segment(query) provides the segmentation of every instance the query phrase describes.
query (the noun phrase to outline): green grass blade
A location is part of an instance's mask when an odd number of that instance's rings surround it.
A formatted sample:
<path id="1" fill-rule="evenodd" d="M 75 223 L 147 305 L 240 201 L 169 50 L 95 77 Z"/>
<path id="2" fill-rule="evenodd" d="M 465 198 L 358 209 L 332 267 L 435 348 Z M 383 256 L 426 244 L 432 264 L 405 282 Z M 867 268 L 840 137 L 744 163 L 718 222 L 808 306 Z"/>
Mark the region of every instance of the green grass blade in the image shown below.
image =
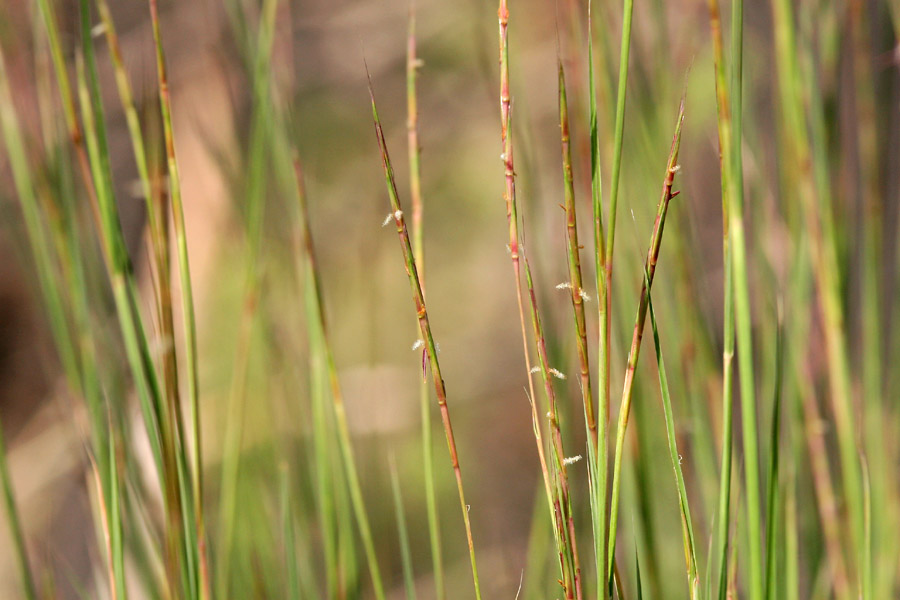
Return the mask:
<path id="1" fill-rule="evenodd" d="M 696 555 L 693 525 L 685 482 L 681 464 L 682 458 L 678 451 L 675 427 L 675 420 L 672 408 L 671 400 L 654 308 L 648 292 L 648 306 L 658 367 L 658 374 L 664 412 L 667 437 L 670 457 L 675 475 L 679 501 L 679 506 L 682 523 L 683 537 L 689 589 L 691 598 L 697 598 L 697 591 L 699 587 L 699 569 Z"/>
<path id="2" fill-rule="evenodd" d="M 609 291 L 612 276 L 613 256 L 615 237 L 617 208 L 623 145 L 626 96 L 627 89 L 633 8 L 634 0 L 623 0 L 623 18 L 616 106 L 613 161 L 611 174 L 608 227 L 605 254 L 606 266 L 607 298 L 611 298 Z"/>
<path id="3" fill-rule="evenodd" d="M 312 347 L 322 361 L 330 388 L 340 454 L 347 480 L 352 508 L 364 549 L 376 597 L 384 599 L 384 590 L 365 502 L 363 498 L 355 461 L 343 397 L 333 353 L 328 338 L 319 277 L 311 233 L 304 185 L 299 160 L 295 160 L 296 185 L 295 192 L 302 224 L 301 239 L 305 252 L 305 271 L 307 311 L 312 338 L 310 342 Z M 325 439 L 321 437 L 318 442 L 318 453 L 320 485 L 325 484 L 330 476 L 323 462 L 328 452 Z M 321 504 L 329 513 L 322 518 L 329 519 L 333 500 L 327 496 L 321 498 Z M 325 415 L 318 415 L 320 421 L 325 420 Z M 326 560 L 331 560 L 326 553 Z"/>
<path id="4" fill-rule="evenodd" d="M 187 369 L 187 390 L 191 436 L 191 479 L 196 520 L 196 541 L 201 576 L 200 597 L 208 600 L 211 596 L 208 561 L 205 552 L 205 522 L 203 514 L 203 495 L 202 468 L 196 323 L 190 267 L 179 170 L 176 158 L 167 70 L 160 30 L 157 0 L 149 0 L 149 4 L 155 49 L 160 103 L 166 152 L 166 161 L 169 180 L 169 192 L 176 243 L 185 345 L 185 362 Z M 180 422 L 181 407 L 178 403 L 173 406 Z"/>
<path id="5" fill-rule="evenodd" d="M 779 460 L 782 389 L 784 359 L 783 336 L 783 328 L 781 310 L 779 304 L 779 310 L 775 357 L 776 365 L 776 371 L 773 410 L 771 424 L 767 488 L 766 519 L 766 576 L 765 597 L 769 599 L 777 597 L 775 589 L 776 583 L 777 551 L 778 528 L 777 528 L 780 494 L 779 475 L 780 471 Z"/>
<path id="6" fill-rule="evenodd" d="M 607 569 L 606 540 L 606 496 L 608 473 L 609 399 L 609 350 L 607 330 L 609 325 L 607 314 L 607 293 L 605 273 L 605 258 L 602 199 L 602 180 L 601 173 L 593 40 L 594 36 L 592 11 L 593 1 L 588 0 L 588 58 L 589 118 L 591 153 L 591 184 L 596 284 L 598 308 L 598 428 L 598 441 L 596 451 L 589 448 L 592 520 L 597 581 L 597 600 L 606 600 L 608 589 L 604 582 Z"/>
<path id="7" fill-rule="evenodd" d="M 400 552 L 406 596 L 408 600 L 415 600 L 416 596 L 415 589 L 415 580 L 413 570 L 406 516 L 403 500 L 400 481 L 394 456 L 390 455 L 391 488 L 400 545 Z"/>
<path id="8" fill-rule="evenodd" d="M 290 476 L 288 467 L 286 463 L 282 463 L 280 470 L 280 506 L 282 529 L 282 540 L 284 551 L 284 563 L 287 584 L 286 597 L 290 600 L 300 600 L 301 596 L 300 587 L 300 580 L 296 550 L 296 544 L 290 485 Z"/>
<path id="9" fill-rule="evenodd" d="M 369 87 L 376 136 L 380 149 L 392 214 L 400 240 L 421 332 L 427 352 L 446 436 L 451 459 L 451 464 L 455 474 L 461 510 L 465 526 L 476 598 L 480 600 L 481 594 L 468 508 L 465 499 L 462 477 L 455 440 L 452 429 L 444 384 L 427 313 L 423 294 L 414 257 L 412 253 L 407 226 L 400 204 L 386 143 L 376 107 L 373 91 L 370 80 Z"/>
<path id="10" fill-rule="evenodd" d="M 51 330 L 67 378 L 79 389 L 80 377 L 76 352 L 67 319 L 64 299 L 56 278 L 54 262 L 51 255 L 51 243 L 48 239 L 35 191 L 33 178 L 12 97 L 6 66 L 5 56 L 0 48 L 0 125 L 12 172 L 13 182 L 25 222 L 27 236 L 37 273 L 39 286 L 50 322 Z"/>
<path id="11" fill-rule="evenodd" d="M 629 355 L 617 429 L 610 508 L 608 553 L 611 569 L 615 554 L 620 482 L 626 430 L 630 412 L 635 371 L 639 355 L 646 316 L 648 295 L 652 284 L 659 253 L 669 202 L 673 196 L 672 187 L 675 175 L 678 170 L 678 158 L 684 114 L 684 98 L 682 97 L 676 122 L 675 131 L 666 167 L 662 190 L 645 266 L 647 277 L 642 286 L 638 311 L 636 316 L 631 348 Z M 606 576 L 613 577 L 611 570 Z"/>
<path id="12" fill-rule="evenodd" d="M 740 387 L 747 503 L 747 515 L 749 595 L 749 600 L 761 600 L 764 592 L 761 539 L 763 534 L 760 517 L 758 440 L 753 357 L 751 310 L 744 224 L 742 138 L 743 70 L 743 0 L 734 0 L 732 4 L 732 28 L 731 70 L 732 80 L 730 89 L 732 138 L 730 155 L 732 167 L 729 180 L 732 184 L 729 196 L 729 235 L 731 239 L 731 256 L 733 264 L 733 276 Z"/>

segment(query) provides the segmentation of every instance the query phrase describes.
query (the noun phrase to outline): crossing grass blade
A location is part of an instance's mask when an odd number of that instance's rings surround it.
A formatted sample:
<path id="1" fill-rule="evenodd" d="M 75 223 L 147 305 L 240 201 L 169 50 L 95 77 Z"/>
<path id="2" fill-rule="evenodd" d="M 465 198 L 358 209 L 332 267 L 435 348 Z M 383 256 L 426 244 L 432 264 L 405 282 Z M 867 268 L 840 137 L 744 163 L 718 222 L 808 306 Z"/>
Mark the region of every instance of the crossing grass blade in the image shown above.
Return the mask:
<path id="1" fill-rule="evenodd" d="M 608 552 L 611 566 L 614 561 L 619 503 L 619 491 L 626 430 L 630 414 L 635 372 L 640 351 L 650 289 L 652 285 L 660 249 L 666 216 L 670 201 L 674 195 L 672 189 L 675 176 L 678 170 L 678 159 L 684 115 L 684 97 L 682 97 L 677 117 L 675 130 L 664 177 L 662 191 L 645 266 L 646 278 L 642 288 L 626 370 L 624 386 L 618 421 L 614 459 L 610 511 Z M 612 577 L 613 573 L 609 572 L 607 577 Z"/>
<path id="2" fill-rule="evenodd" d="M 700 595 L 699 569 L 695 547 L 694 532 L 687 491 L 682 470 L 682 457 L 678 450 L 675 427 L 675 421 L 660 341 L 656 318 L 651 297 L 649 293 L 647 301 L 658 367 L 658 375 L 663 405 L 669 453 L 675 475 L 679 501 L 679 507 L 682 524 L 685 557 L 690 598 L 698 599 Z"/>
<path id="3" fill-rule="evenodd" d="M 465 526 L 476 598 L 480 600 L 481 594 L 468 506 L 466 502 L 455 437 L 453 433 L 444 382 L 442 376 L 421 286 L 404 215 L 401 208 L 387 147 L 375 102 L 374 93 L 370 78 L 369 90 L 376 136 L 381 154 L 387 190 L 392 211 L 392 218 L 396 226 L 402 249 L 407 273 L 413 294 L 413 298 L 423 340 L 426 348 L 451 459 L 451 465 L 455 473 L 460 505 Z"/>

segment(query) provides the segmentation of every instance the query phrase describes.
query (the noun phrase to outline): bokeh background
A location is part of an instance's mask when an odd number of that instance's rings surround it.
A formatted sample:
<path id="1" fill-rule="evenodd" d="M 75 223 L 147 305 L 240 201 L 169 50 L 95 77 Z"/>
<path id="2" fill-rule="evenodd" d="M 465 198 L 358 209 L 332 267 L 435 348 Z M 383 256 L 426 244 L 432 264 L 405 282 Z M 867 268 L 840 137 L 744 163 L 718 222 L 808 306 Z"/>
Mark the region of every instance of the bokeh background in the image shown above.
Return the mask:
<path id="1" fill-rule="evenodd" d="M 279 6 L 271 66 L 274 104 L 289 115 L 290 134 L 302 159 L 329 326 L 363 488 L 391 598 L 403 595 L 389 474 L 389 456 L 396 457 L 407 511 L 417 586 L 423 598 L 432 594 L 421 465 L 418 395 L 422 364 L 409 288 L 393 227 L 381 227 L 389 208 L 365 85 L 368 64 L 404 202 L 408 202 L 405 65 L 409 6 L 405 0 L 304 0 Z M 260 252 L 251 267 L 245 203 L 253 102 L 247 37 L 260 13 L 254 2 L 162 2 L 161 9 L 198 322 L 204 464 L 214 513 L 227 414 L 247 305 L 245 286 L 248 269 L 259 277 L 243 398 L 240 521 L 233 579 L 246 582 L 233 597 L 279 597 L 257 550 L 277 543 L 278 466 L 287 460 L 296 486 L 303 561 L 317 562 L 309 464 L 310 417 L 303 306 L 288 201 L 274 189 L 267 192 Z M 496 4 L 480 0 L 416 0 L 426 271 L 428 305 L 449 395 L 486 596 L 514 598 L 525 564 L 544 566 L 524 573 L 527 586 L 553 594 L 552 537 L 535 512 L 542 503 L 507 240 L 499 123 Z M 681 92 L 686 89 L 686 117 L 678 177 L 654 293 L 679 421 L 678 431 L 702 548 L 709 542 L 715 495 L 720 426 L 722 307 L 722 212 L 709 17 L 706 2 L 645 0 L 635 6 L 618 230 L 611 389 L 620 389 L 647 246 Z M 0 151 L 0 408 L 15 492 L 33 562 L 61 598 L 106 597 L 104 568 L 92 511 L 84 407 L 67 391 L 42 309 L 4 151 Z M 840 229 L 842 296 L 853 373 L 861 370 L 865 297 L 862 276 L 866 235 L 877 235 L 877 297 L 885 436 L 896 438 L 898 270 L 898 78 L 896 2 L 817 2 L 817 64 L 827 116 L 835 217 Z M 554 288 L 567 279 L 557 97 L 557 56 L 567 68 L 579 215 L 588 290 L 592 289 L 585 2 L 521 0 L 509 7 L 514 130 L 522 220 L 554 367 L 576 374 L 569 295 Z M 748 235 L 761 406 L 773 395 L 775 312 L 779 299 L 789 305 L 797 243 L 792 217 L 799 210 L 783 186 L 772 15 L 768 3 L 748 3 L 745 16 L 745 168 Z M 638 545 L 647 555 L 642 564 L 649 597 L 678 597 L 669 588 L 683 576 L 678 508 L 666 452 L 652 349 L 645 349 L 638 371 L 637 420 L 659 426 L 635 433 L 628 454 L 652 464 L 645 477 L 626 469 L 621 554 Z M 37 169 L 53 141 L 41 126 L 59 106 L 45 104 L 41 86 L 51 85 L 49 58 L 37 32 L 34 1 L 1 0 L 0 33 L 15 101 Z M 98 32 L 97 52 L 108 122 L 114 182 L 126 237 L 144 294 L 150 298 L 144 205 L 135 192 L 137 174 L 105 44 Z M 159 130 L 155 63 L 148 9 L 142 2 L 114 2 L 111 6 L 149 146 Z M 603 175 L 609 175 L 622 6 L 604 1 L 594 4 Z M 465 539 L 439 421 L 434 419 L 435 463 L 450 598 L 471 595 Z M 802 356 L 831 437 L 822 332 L 814 315 Z M 578 383 L 572 377 L 559 384 L 570 454 L 585 454 Z M 0 523 L 0 598 L 20 597 L 13 550 Z M 71 63 L 78 34 L 77 2 L 54 3 Z M 821 552 L 810 533 L 804 556 L 804 591 L 814 589 Z M 855 64 L 849 15 L 858 5 L 865 32 L 864 62 Z M 586 471 L 573 469 L 576 517 L 587 523 Z M 882 477 L 896 494 L 897 441 L 889 438 Z M 352 578 L 360 597 L 369 597 L 365 564 L 358 556 Z M 96 326 L 116 330 L 109 303 L 97 307 Z M 858 151 L 858 131 L 874 133 L 874 155 Z M 815 500 L 807 489 L 799 510 L 815 523 Z M 591 348 L 596 348 L 596 300 L 588 305 Z M 877 203 L 874 230 L 864 224 L 868 200 Z M 137 419 L 137 404 L 125 384 L 120 392 Z M 147 445 L 134 424 L 136 455 Z M 549 558 L 532 562 L 542 544 Z M 857 407 L 865 398 L 855 380 Z M 113 360 L 103 368 L 124 372 Z M 150 494 L 149 511 L 161 510 Z"/>

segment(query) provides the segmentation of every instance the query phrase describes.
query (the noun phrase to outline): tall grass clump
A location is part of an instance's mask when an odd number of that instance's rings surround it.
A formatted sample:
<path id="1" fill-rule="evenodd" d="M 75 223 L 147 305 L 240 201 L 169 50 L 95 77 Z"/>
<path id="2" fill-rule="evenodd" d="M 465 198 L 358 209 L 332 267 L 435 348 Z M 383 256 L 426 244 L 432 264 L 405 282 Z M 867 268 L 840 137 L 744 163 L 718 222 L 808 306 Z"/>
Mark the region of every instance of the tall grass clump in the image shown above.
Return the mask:
<path id="1" fill-rule="evenodd" d="M 900 145 L 897 4 L 880 0 L 800 4 L 775 0 L 755 6 L 710 0 L 699 13 L 686 3 L 498 1 L 494 31 L 492 9 L 425 1 L 330 7 L 281 0 L 235 1 L 203 6 L 152 0 L 132 6 L 102 0 L 36 1 L 0 7 L 0 98 L 0 252 L 5 252 L 0 278 L 4 338 L 0 345 L 0 483 L 3 505 L 0 595 L 17 598 L 483 598 L 882 599 L 900 594 L 898 395 L 898 164 Z M 392 163 L 389 149 L 405 143 L 406 160 Z M 648 328 L 654 358 L 639 360 Z M 200 14 L 216 34 L 203 42 Z M 39 316 L 32 330 L 19 305 Z"/>

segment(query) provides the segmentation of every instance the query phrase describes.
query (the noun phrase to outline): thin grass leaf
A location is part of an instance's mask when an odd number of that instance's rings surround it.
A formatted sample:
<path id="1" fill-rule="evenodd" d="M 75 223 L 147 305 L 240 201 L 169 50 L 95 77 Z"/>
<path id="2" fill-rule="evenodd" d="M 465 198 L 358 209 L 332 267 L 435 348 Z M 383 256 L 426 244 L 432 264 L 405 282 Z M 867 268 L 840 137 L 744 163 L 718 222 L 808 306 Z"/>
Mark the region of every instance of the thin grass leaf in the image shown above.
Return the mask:
<path id="1" fill-rule="evenodd" d="M 441 373 L 418 273 L 410 243 L 408 230 L 400 204 L 388 151 L 381 124 L 378 115 L 371 80 L 369 80 L 369 92 L 371 101 L 376 137 L 381 154 L 388 194 L 404 257 L 406 269 L 412 291 L 416 311 L 428 356 L 448 445 L 452 467 L 455 472 L 460 505 L 465 526 L 476 598 L 480 600 L 481 595 L 468 507 L 465 498 L 461 471 L 447 403 L 446 391 Z"/>
<path id="2" fill-rule="evenodd" d="M 682 458 L 678 451 L 675 427 L 675 423 L 668 383 L 656 319 L 651 297 L 648 292 L 648 306 L 658 367 L 658 374 L 664 412 L 669 452 L 676 480 L 682 526 L 684 548 L 690 597 L 694 599 L 699 598 L 699 568 L 696 555 L 693 525 L 685 482 L 681 464 Z"/>
<path id="3" fill-rule="evenodd" d="M 684 97 L 682 97 L 676 121 L 676 125 L 665 173 L 662 190 L 645 266 L 646 279 L 642 286 L 638 311 L 636 316 L 631 348 L 629 354 L 617 429 L 610 509 L 608 553 L 612 565 L 615 552 L 619 499 L 619 491 L 626 430 L 630 413 L 635 370 L 640 351 L 643 328 L 646 317 L 649 292 L 652 285 L 659 253 L 669 202 L 674 195 L 672 189 L 675 175 L 678 170 L 678 158 L 684 114 Z M 608 576 L 613 576 L 611 571 Z"/>
<path id="4" fill-rule="evenodd" d="M 66 314 L 65 303 L 55 274 L 56 268 L 50 252 L 51 243 L 48 239 L 40 208 L 35 192 L 34 181 L 13 100 L 6 68 L 6 58 L 0 48 L 0 124 L 13 178 L 13 182 L 24 219 L 28 241 L 36 269 L 41 293 L 50 322 L 51 330 L 67 379 L 74 384 L 74 389 L 79 389 L 81 381 L 75 347 Z"/>
<path id="5" fill-rule="evenodd" d="M 729 180 L 732 184 L 728 200 L 729 206 L 729 231 L 733 271 L 734 297 L 741 396 L 741 406 L 747 503 L 748 567 L 749 580 L 748 585 L 750 600 L 761 600 L 764 592 L 761 539 L 762 531 L 760 518 L 758 437 L 754 379 L 751 310 L 744 223 L 742 137 L 743 112 L 743 0 L 734 0 L 732 6 L 731 90 L 730 88 L 732 137 L 730 155 L 732 167 Z"/>
<path id="6" fill-rule="evenodd" d="M 589 448 L 591 509 L 597 582 L 597 600 L 605 600 L 608 596 L 608 589 L 605 583 L 607 568 L 606 494 L 608 477 L 609 397 L 609 345 L 606 341 L 609 322 L 606 312 L 608 307 L 605 271 L 605 248 L 602 211 L 602 184 L 598 127 L 593 40 L 594 34 L 592 13 L 593 1 L 588 0 L 587 17 L 588 37 L 589 120 L 591 152 L 591 183 L 597 302 L 598 308 L 598 442 L 595 448 Z"/>
<path id="7" fill-rule="evenodd" d="M 518 210 L 516 194 L 516 176 L 512 138 L 512 101 L 510 89 L 509 60 L 509 12 L 506 0 L 500 0 L 498 12 L 499 21 L 500 71 L 501 154 L 501 159 L 504 166 L 504 198 L 506 205 L 509 235 L 508 248 L 515 280 L 516 296 L 527 381 L 527 393 L 532 411 L 532 421 L 539 461 L 544 482 L 548 508 L 555 530 L 558 530 L 554 500 L 555 493 L 544 448 L 542 419 L 539 415 L 535 392 L 532 362 L 527 331 L 520 256 L 520 238 L 518 224 Z"/>
<path id="8" fill-rule="evenodd" d="M 639 554 L 635 548 L 635 558 L 636 580 L 636 596 L 637 600 L 642 600 L 643 596 L 642 589 L 641 573 L 640 566 Z"/>
<path id="9" fill-rule="evenodd" d="M 352 508 L 362 541 L 376 597 L 384 599 L 384 590 L 365 502 L 363 498 L 352 447 L 343 396 L 331 347 L 328 338 L 322 298 L 322 291 L 311 234 L 305 190 L 300 162 L 295 158 L 294 163 L 296 199 L 302 224 L 301 235 L 305 259 L 305 294 L 311 334 L 310 345 L 323 363 L 318 365 L 326 374 L 332 398 L 333 412 L 336 423 L 339 450 L 347 480 Z M 326 461 L 328 453 L 326 438 L 319 438 L 317 461 Z M 328 485 L 328 467 L 322 462 L 318 462 L 320 485 Z M 332 499 L 326 494 L 320 501 L 329 513 L 325 518 L 330 518 Z M 314 398 L 324 396 L 323 390 L 314 391 Z M 324 427 L 324 414 L 318 414 L 319 423 Z M 323 428 L 322 435 L 329 430 Z"/>
<path id="10" fill-rule="evenodd" d="M 296 544 L 290 487 L 289 470 L 286 463 L 282 463 L 279 471 L 280 477 L 280 506 L 282 530 L 282 540 L 284 551 L 284 563 L 287 585 L 287 599 L 292 600 L 297 600 L 301 599 L 300 582 L 296 549 Z"/>
<path id="11" fill-rule="evenodd" d="M 765 597 L 769 599 L 777 597 L 775 589 L 776 581 L 777 553 L 777 528 L 779 497 L 779 477 L 780 471 L 779 460 L 782 388 L 784 361 L 783 332 L 783 319 L 781 305 L 779 302 L 775 357 L 776 369 L 774 397 L 770 436 L 770 457 L 768 469 L 766 518 L 766 578 Z"/>
<path id="12" fill-rule="evenodd" d="M 407 600 L 415 600 L 416 596 L 415 589 L 415 584 L 406 515 L 403 500 L 400 481 L 397 469 L 395 457 L 392 453 L 389 457 L 392 495 L 400 545 L 400 552 L 404 583 Z"/>
<path id="13" fill-rule="evenodd" d="M 565 204 L 569 282 L 575 320 L 575 329 L 580 367 L 581 391 L 588 433 L 591 445 L 596 449 L 598 445 L 598 433 L 593 404 L 584 304 L 588 297 L 583 287 L 577 225 L 570 139 L 567 96 L 564 70 L 562 60 L 558 58 L 558 92 Z"/>
<path id="14" fill-rule="evenodd" d="M 171 199 L 172 217 L 176 242 L 185 347 L 185 363 L 187 367 L 187 393 L 189 404 L 189 417 L 191 433 L 191 476 L 196 524 L 194 535 L 187 535 L 199 559 L 200 583 L 199 596 L 205 600 L 211 599 L 211 588 L 208 561 L 205 550 L 205 521 L 203 511 L 203 492 L 200 420 L 196 320 L 194 309 L 193 293 L 187 244 L 187 236 L 181 192 L 180 176 L 176 157 L 167 71 L 160 30 L 157 0 L 148 0 L 155 48 L 160 104 L 166 152 L 166 161 L 169 180 L 169 195 Z M 179 431 L 184 437 L 183 428 L 180 424 L 181 408 L 175 397 L 172 408 L 179 422 Z"/>
<path id="15" fill-rule="evenodd" d="M 730 212 L 729 196 L 732 192 L 734 163 L 731 159 L 731 108 L 729 103 L 723 38 L 718 0 L 708 0 L 709 17 L 713 44 L 716 93 L 718 142 L 722 200 L 724 297 L 722 375 L 722 436 L 719 485 L 715 555 L 719 564 L 719 575 L 716 599 L 725 600 L 727 583 L 729 526 L 731 522 L 731 494 L 733 434 L 733 386 L 735 334 L 733 270 L 731 242 L 729 234 Z"/>
<path id="16" fill-rule="evenodd" d="M 616 110 L 609 208 L 609 216 L 607 222 L 606 246 L 602 256 L 604 263 L 603 274 L 598 270 L 597 277 L 603 280 L 598 296 L 603 295 L 606 303 L 601 319 L 599 344 L 600 344 L 601 369 L 600 380 L 603 386 L 600 391 L 600 407 L 607 406 L 607 422 L 610 399 L 610 371 L 613 259 L 619 186 L 623 150 L 624 128 L 633 9 L 634 0 L 623 0 L 623 15 L 616 101 Z M 609 527 L 609 541 L 607 554 L 614 552 L 615 525 L 611 519 Z M 599 221 L 599 192 L 594 192 L 596 208 L 595 221 Z M 611 573 L 612 556 L 607 556 L 607 579 Z M 598 224 L 594 227 L 601 227 L 600 233 L 594 235 L 598 240 L 602 240 L 602 225 Z M 598 179 L 597 183 L 598 189 L 600 184 Z"/>

